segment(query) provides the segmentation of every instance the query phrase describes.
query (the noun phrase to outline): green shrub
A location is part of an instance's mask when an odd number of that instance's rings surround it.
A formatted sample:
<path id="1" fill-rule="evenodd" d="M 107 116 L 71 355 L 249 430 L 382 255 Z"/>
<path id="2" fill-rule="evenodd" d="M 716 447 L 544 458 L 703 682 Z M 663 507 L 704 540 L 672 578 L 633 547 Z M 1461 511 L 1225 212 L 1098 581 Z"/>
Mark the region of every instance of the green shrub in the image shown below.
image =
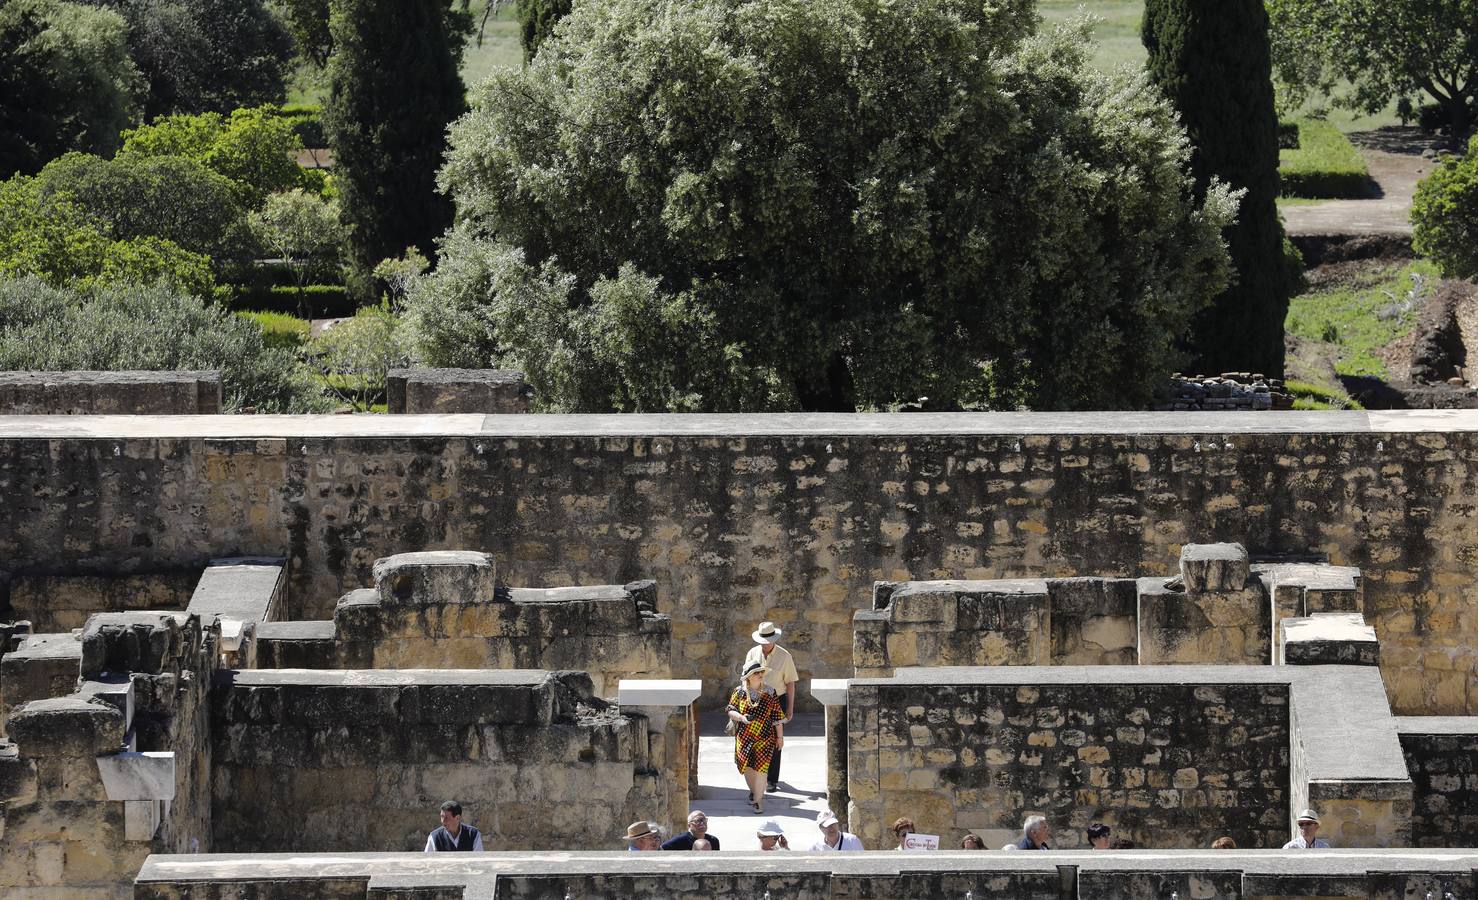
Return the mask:
<path id="1" fill-rule="evenodd" d="M 1446 276 L 1468 279 L 1478 274 L 1478 134 L 1469 143 L 1466 156 L 1449 158 L 1418 186 L 1412 205 L 1413 246 L 1418 253 L 1432 259 Z"/>
<path id="2" fill-rule="evenodd" d="M 227 409 L 254 406 L 263 412 L 315 412 L 332 408 L 308 370 L 288 351 L 268 347 L 258 325 L 163 283 L 146 286 L 132 283 L 89 289 L 50 286 L 35 276 L 0 281 L 0 370 L 220 370 Z"/>
<path id="3" fill-rule="evenodd" d="M 1278 122 L 1278 145 L 1280 149 L 1298 149 L 1300 145 L 1299 127 L 1297 122 Z"/>
<path id="4" fill-rule="evenodd" d="M 361 411 L 368 411 L 373 404 L 384 399 L 388 369 L 407 365 L 410 358 L 410 338 L 403 321 L 387 302 L 360 309 L 355 316 L 328 329 L 310 342 L 307 352 L 327 387 L 347 403 Z"/>
<path id="5" fill-rule="evenodd" d="M 1281 195 L 1288 196 L 1318 198 L 1363 198 L 1370 195 L 1370 177 L 1364 158 L 1344 134 L 1331 124 L 1320 120 L 1305 119 L 1298 122 L 1299 134 L 1297 149 L 1280 150 Z"/>
<path id="6" fill-rule="evenodd" d="M 295 350 L 308 341 L 310 332 L 310 323 L 306 320 L 289 314 L 270 311 L 253 310 L 237 312 L 236 315 L 254 322 L 261 327 L 265 344 L 271 348 Z"/>

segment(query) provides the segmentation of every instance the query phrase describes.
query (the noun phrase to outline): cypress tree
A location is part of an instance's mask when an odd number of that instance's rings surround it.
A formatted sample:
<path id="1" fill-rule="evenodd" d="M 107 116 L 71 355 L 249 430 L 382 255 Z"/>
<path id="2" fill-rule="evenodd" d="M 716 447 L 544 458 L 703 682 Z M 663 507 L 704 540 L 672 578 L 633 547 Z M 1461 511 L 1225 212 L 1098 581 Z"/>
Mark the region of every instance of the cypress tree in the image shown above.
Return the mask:
<path id="1" fill-rule="evenodd" d="M 334 51 L 328 66 L 331 92 L 325 115 L 350 253 L 351 285 L 362 298 L 369 295 L 372 269 L 384 258 L 399 256 L 411 246 L 431 258 L 435 240 L 452 221 L 452 202 L 437 190 L 435 181 L 447 144 L 447 126 L 465 111 L 465 89 L 459 73 L 462 36 L 447 13 L 447 0 L 332 0 L 330 22 Z"/>
<path id="2" fill-rule="evenodd" d="M 572 0 L 519 0 L 519 7 L 521 30 L 521 40 L 526 62 L 532 59 L 536 53 L 540 44 L 549 36 L 557 22 L 571 11 Z"/>
<path id="3" fill-rule="evenodd" d="M 1203 194 L 1212 176 L 1245 191 L 1236 222 L 1225 231 L 1236 280 L 1193 323 L 1191 348 L 1200 372 L 1212 374 L 1234 370 L 1281 376 L 1284 364 L 1284 322 L 1293 280 L 1285 259 L 1283 234 L 1276 207 L 1278 188 L 1278 149 L 1267 13 L 1261 0 L 1146 0 L 1141 37 L 1149 52 L 1148 71 L 1176 108 L 1193 144 L 1192 169 L 1198 193 Z"/>

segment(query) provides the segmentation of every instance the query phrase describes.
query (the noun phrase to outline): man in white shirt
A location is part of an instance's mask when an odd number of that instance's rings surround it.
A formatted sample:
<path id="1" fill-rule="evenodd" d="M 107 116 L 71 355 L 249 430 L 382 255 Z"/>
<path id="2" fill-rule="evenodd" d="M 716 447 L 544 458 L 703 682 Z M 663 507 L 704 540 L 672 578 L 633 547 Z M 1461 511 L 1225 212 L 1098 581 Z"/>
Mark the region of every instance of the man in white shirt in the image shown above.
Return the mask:
<path id="1" fill-rule="evenodd" d="M 797 669 L 790 653 L 775 642 L 784 633 L 772 622 L 764 620 L 752 634 L 752 639 L 758 644 L 746 654 L 745 667 L 756 661 L 767 667 L 768 671 L 764 677 L 764 683 L 773 689 L 784 704 L 785 718 L 782 724 L 787 724 L 793 719 L 795 698 L 799 679 Z M 772 757 L 767 780 L 767 790 L 773 792 L 778 788 L 782 750 L 777 746 Z"/>
<path id="2" fill-rule="evenodd" d="M 1283 849 L 1326 849 L 1330 848 L 1329 842 L 1317 837 L 1320 824 L 1317 814 L 1311 809 L 1305 809 L 1298 817 L 1297 822 L 1300 832 L 1300 836 L 1290 841 L 1284 845 Z"/>
<path id="3" fill-rule="evenodd" d="M 484 849 L 480 833 L 476 828 L 461 823 L 462 807 L 455 801 L 447 801 L 441 805 L 440 812 L 441 825 L 428 836 L 425 852 L 469 851 L 481 853 Z"/>
<path id="4" fill-rule="evenodd" d="M 822 834 L 822 839 L 814 843 L 809 849 L 813 852 L 836 851 L 862 851 L 864 848 L 860 840 L 856 835 L 842 831 L 839 825 L 839 821 L 830 809 L 820 812 L 817 822 Z"/>

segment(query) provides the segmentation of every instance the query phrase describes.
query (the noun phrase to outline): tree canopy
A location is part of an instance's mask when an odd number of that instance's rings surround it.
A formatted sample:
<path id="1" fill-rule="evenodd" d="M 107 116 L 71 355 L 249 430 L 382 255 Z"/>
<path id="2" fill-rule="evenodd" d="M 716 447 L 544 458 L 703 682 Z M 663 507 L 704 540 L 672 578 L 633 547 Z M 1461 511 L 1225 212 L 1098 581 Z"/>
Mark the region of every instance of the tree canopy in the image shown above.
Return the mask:
<path id="1" fill-rule="evenodd" d="M 1284 323 L 1292 284 L 1284 266 L 1283 235 L 1277 212 L 1279 151 L 1266 12 L 1262 0 L 1147 0 L 1142 27 L 1150 75 L 1178 112 L 1192 145 L 1191 169 L 1202 194 L 1214 179 L 1244 190 L 1237 221 L 1225 231 L 1236 279 L 1196 320 L 1191 338 L 1196 371 L 1214 373 L 1240 369 L 1281 377 L 1284 366 Z"/>
<path id="2" fill-rule="evenodd" d="M 129 54 L 127 25 L 117 13 L 59 0 L 8 0 L 0 5 L 0 178 L 36 172 L 49 160 L 69 150 L 110 154 L 117 148 L 119 131 L 134 122 L 145 85 Z"/>
<path id="3" fill-rule="evenodd" d="M 292 39 L 285 25 L 263 0 L 87 0 L 93 4 L 117 10 L 127 21 L 131 55 L 147 80 L 146 117 L 150 118 L 173 113 L 226 112 L 239 107 L 282 102 L 285 97 L 286 78 L 295 53 Z"/>
<path id="4" fill-rule="evenodd" d="M 187 158 L 226 178 L 236 186 L 238 202 L 246 209 L 258 209 L 270 194 L 300 188 L 320 192 L 325 184 L 322 172 L 301 168 L 292 155 L 303 146 L 290 121 L 273 106 L 235 109 L 227 116 L 212 112 L 164 117 L 154 123 L 124 132 L 120 158 L 131 159 L 166 156 Z"/>
<path id="5" fill-rule="evenodd" d="M 525 70 L 495 74 L 457 125 L 441 183 L 457 203 L 457 223 L 446 237 L 437 271 L 417 284 L 411 306 L 421 352 L 433 365 L 515 365 L 528 373 L 547 409 L 566 410 L 855 409 L 919 401 L 941 407 L 1115 408 L 1143 404 L 1156 381 L 1182 361 L 1175 348 L 1196 312 L 1226 284 L 1227 256 L 1219 234 L 1234 214 L 1235 195 L 1216 184 L 1198 201 L 1186 170 L 1190 149 L 1168 105 L 1139 73 L 1100 74 L 1087 63 L 1086 27 L 1037 36 L 1034 1 L 746 0 L 607 0 L 577 5 Z"/>
<path id="6" fill-rule="evenodd" d="M 1373 113 L 1395 99 L 1427 94 L 1444 108 L 1457 134 L 1463 134 L 1471 126 L 1470 107 L 1478 90 L 1478 0 L 1265 0 L 1271 17 L 1274 58 L 1279 77 L 1298 97 L 1314 91 L 1335 97 L 1335 103 Z M 1337 85 L 1342 78 L 1352 83 L 1347 93 L 1337 94 Z"/>
<path id="7" fill-rule="evenodd" d="M 1451 156 L 1419 185 L 1414 198 L 1411 216 L 1413 227 L 1413 244 L 1418 253 L 1433 259 L 1445 275 L 1456 278 L 1478 278 L 1478 134 L 1469 141 L 1466 156 Z"/>

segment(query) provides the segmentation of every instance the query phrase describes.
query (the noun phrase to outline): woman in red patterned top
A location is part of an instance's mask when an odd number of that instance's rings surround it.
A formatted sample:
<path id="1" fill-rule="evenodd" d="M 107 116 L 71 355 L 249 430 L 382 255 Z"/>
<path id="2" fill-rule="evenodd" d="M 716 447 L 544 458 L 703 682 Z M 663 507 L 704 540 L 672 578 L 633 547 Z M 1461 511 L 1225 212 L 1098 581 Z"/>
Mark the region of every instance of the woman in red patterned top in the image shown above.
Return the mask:
<path id="1" fill-rule="evenodd" d="M 744 668 L 741 684 L 735 688 L 727 708 L 728 717 L 735 725 L 735 763 L 750 788 L 750 803 L 755 814 L 762 813 L 766 778 L 775 749 L 784 746 L 783 729 L 784 711 L 774 690 L 763 683 L 768 668 L 760 662 L 751 662 Z"/>

